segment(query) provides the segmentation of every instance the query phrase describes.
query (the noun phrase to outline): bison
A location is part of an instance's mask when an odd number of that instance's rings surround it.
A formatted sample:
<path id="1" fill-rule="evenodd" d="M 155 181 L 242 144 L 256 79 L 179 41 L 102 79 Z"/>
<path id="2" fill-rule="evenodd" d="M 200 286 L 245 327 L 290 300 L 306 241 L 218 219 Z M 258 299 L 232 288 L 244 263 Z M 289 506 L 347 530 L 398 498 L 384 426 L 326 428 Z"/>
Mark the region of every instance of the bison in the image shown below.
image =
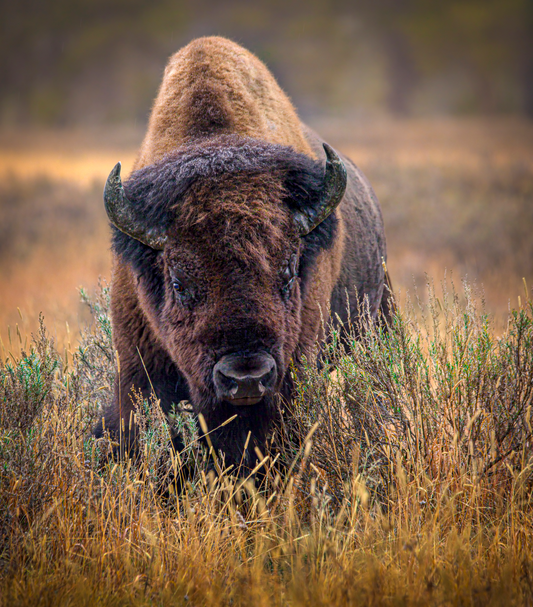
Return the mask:
<path id="1" fill-rule="evenodd" d="M 378 201 L 365 177 L 350 160 L 340 155 L 298 119 L 296 111 L 265 65 L 249 52 L 226 38 L 210 37 L 195 40 L 171 57 L 150 117 L 148 129 L 130 178 L 122 185 L 119 162 L 111 172 L 104 190 L 105 207 L 112 227 L 113 264 L 111 302 L 113 338 L 120 364 L 113 398 L 94 434 L 101 437 L 105 428 L 133 448 L 136 430 L 132 423 L 133 389 L 147 397 L 153 388 L 165 413 L 182 400 L 189 400 L 197 414 L 204 414 L 214 447 L 223 453 L 227 464 L 251 464 L 255 446 L 262 448 L 279 414 L 279 396 L 289 400 L 294 389 L 290 369 L 295 372 L 315 353 L 317 342 L 326 340 L 330 317 L 341 329 L 343 323 L 360 315 L 363 304 L 373 318 L 390 316 L 389 298 L 384 267 L 386 247 L 382 217 Z M 219 426 L 236 413 L 237 417 L 228 425 Z M 250 447 L 242 454 L 248 437 Z"/>

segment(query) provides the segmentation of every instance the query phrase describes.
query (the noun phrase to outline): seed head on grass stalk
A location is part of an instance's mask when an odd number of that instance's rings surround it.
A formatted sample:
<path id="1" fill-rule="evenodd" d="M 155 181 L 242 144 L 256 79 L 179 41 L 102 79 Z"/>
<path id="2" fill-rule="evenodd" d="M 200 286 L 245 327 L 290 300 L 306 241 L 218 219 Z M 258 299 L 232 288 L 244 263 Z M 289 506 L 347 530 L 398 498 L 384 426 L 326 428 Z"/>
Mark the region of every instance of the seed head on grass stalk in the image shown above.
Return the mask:
<path id="1" fill-rule="evenodd" d="M 269 453 L 258 455 L 258 464 L 267 466 L 265 486 L 258 488 L 248 482 L 239 488 L 239 478 L 219 461 L 220 470 L 209 479 L 209 460 L 194 436 L 180 456 L 193 458 L 192 471 L 181 494 L 163 500 L 156 484 L 158 459 L 165 456 L 173 424 L 183 431 L 192 416 L 166 420 L 153 401 L 140 402 L 142 458 L 100 465 L 97 441 L 85 437 L 79 428 L 89 429 L 98 386 L 90 385 L 89 372 L 104 371 L 107 358 L 99 346 L 86 350 L 92 368 L 76 357 L 65 369 L 60 355 L 39 335 L 33 353 L 1 365 L 0 510 L 1 515 L 0 604 L 26 604 L 49 599 L 58 602 L 90 597 L 91 603 L 121 600 L 130 604 L 186 602 L 197 604 L 383 604 L 401 604 L 492 603 L 523 604 L 533 596 L 532 529 L 531 391 L 533 311 L 527 299 L 509 319 L 508 330 L 497 336 L 471 291 L 454 294 L 453 288 L 424 304 L 427 322 L 421 321 L 415 307 L 399 310 L 389 331 L 368 325 L 363 336 L 328 351 L 328 369 L 309 364 L 298 381 L 298 398 L 285 418 L 285 443 L 274 440 Z M 14 398 L 31 399 L 28 422 L 20 426 Z M 54 370 L 45 360 L 61 362 Z M 246 495 L 239 504 L 238 488 Z"/>

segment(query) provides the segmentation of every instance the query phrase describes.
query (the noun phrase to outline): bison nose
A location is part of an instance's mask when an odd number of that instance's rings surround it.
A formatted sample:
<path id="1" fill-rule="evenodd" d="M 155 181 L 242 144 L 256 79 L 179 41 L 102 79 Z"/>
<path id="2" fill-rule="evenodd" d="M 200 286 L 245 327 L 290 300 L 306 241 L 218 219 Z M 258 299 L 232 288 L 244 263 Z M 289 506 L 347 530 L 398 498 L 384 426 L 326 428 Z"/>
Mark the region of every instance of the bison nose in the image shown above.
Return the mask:
<path id="1" fill-rule="evenodd" d="M 218 398 L 229 402 L 234 405 L 253 405 L 259 402 L 275 385 L 277 373 L 276 362 L 270 354 L 264 353 L 258 353 L 250 355 L 245 355 L 234 353 L 222 357 L 216 364 L 213 371 L 213 377 Z"/>

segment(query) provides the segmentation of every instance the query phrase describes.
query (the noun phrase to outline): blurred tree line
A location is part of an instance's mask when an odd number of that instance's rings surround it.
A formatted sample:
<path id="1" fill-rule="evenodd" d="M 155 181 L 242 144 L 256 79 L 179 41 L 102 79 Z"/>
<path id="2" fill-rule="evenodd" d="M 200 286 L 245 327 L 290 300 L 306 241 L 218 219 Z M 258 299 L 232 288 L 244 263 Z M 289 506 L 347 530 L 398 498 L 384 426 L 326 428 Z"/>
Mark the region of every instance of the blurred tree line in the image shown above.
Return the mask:
<path id="1" fill-rule="evenodd" d="M 241 0 L 0 0 L 0 124 L 64 124 L 145 121 L 162 75 L 167 57 L 196 36 L 222 34 L 246 46 L 266 62 L 304 116 L 319 113 L 367 113 L 387 111 L 397 114 L 474 113 L 517 112 L 533 116 L 533 0 L 272 0 L 265 2 Z"/>

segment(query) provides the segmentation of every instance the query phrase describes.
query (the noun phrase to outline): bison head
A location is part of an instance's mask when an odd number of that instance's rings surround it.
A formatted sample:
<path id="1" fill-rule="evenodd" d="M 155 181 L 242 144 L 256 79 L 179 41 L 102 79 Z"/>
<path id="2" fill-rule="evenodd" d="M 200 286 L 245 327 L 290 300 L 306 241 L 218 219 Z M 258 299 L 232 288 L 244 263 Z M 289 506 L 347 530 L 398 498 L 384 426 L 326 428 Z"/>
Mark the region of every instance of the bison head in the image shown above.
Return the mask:
<path id="1" fill-rule="evenodd" d="M 259 445 L 276 411 L 274 395 L 283 390 L 289 364 L 301 344 L 307 294 L 319 253 L 333 245 L 337 223 L 333 211 L 342 199 L 346 185 L 346 169 L 334 151 L 325 145 L 327 159 L 325 171 L 321 163 L 283 146 L 235 136 L 223 136 L 179 149 L 159 163 L 137 170 L 122 187 L 119 164 L 108 177 L 104 196 L 107 213 L 114 228 L 113 246 L 116 254 L 134 273 L 139 304 L 158 346 L 167 352 L 186 381 L 190 397 L 197 412 L 203 414 L 212 429 L 237 412 L 239 418 L 213 435 L 217 446 L 237 460 L 249 430 Z"/>

